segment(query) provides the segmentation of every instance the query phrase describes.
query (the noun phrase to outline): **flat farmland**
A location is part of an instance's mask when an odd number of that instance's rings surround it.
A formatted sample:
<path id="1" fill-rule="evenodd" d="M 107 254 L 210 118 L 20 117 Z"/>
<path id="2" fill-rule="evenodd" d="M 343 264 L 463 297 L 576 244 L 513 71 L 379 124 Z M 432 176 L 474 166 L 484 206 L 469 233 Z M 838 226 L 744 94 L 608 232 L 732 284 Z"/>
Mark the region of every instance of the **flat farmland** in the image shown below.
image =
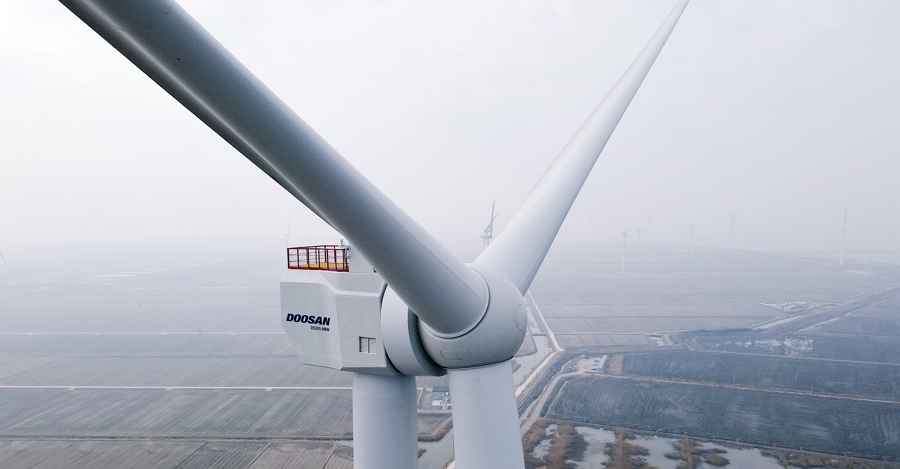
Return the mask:
<path id="1" fill-rule="evenodd" d="M 657 431 L 681 435 L 685 433 L 703 438 L 716 438 L 763 445 L 777 445 L 833 453 L 847 453 L 887 458 L 896 461 L 900 455 L 900 405 L 732 389 L 721 387 L 602 378 L 573 378 L 566 380 L 548 407 L 547 417 L 606 426 L 621 426 L 653 432 Z"/>
<path id="2" fill-rule="evenodd" d="M 0 438 L 206 438 L 217 439 L 316 438 L 349 439 L 352 435 L 351 390 L 240 390 L 236 389 L 214 390 L 181 389 L 163 390 L 131 389 L 76 389 L 72 390 L 62 389 L 0 389 Z M 420 414 L 418 425 L 420 434 L 429 435 L 450 415 L 442 414 Z"/>
<path id="3" fill-rule="evenodd" d="M 708 318 L 698 317 L 676 318 L 667 317 L 658 318 L 555 318 L 551 317 L 546 319 L 554 332 L 563 334 L 571 332 L 579 334 L 651 333 L 656 332 L 706 330 L 744 328 L 762 321 L 758 318 Z"/>
<path id="4" fill-rule="evenodd" d="M 818 394 L 838 395 L 900 402 L 900 366 L 884 364 L 867 364 L 758 355 L 672 351 L 674 352 L 626 353 L 622 371 L 626 374 L 683 381 L 785 390 Z"/>
<path id="5" fill-rule="evenodd" d="M 0 386 L 45 386 L 158 387 L 349 387 L 352 383 L 352 375 L 327 368 L 304 365 L 296 356 L 250 357 L 117 357 L 98 356 L 80 357 L 18 356 L 14 357 L 0 357 Z M 447 377 L 429 377 L 417 378 L 417 386 L 447 385 Z"/>
<path id="6" fill-rule="evenodd" d="M 749 282 L 747 277 L 733 276 L 707 283 L 708 279 L 700 278 L 676 282 L 666 278 L 646 278 L 634 279 L 629 285 L 618 282 L 614 275 L 609 275 L 608 282 L 599 282 L 595 285 L 549 285 L 539 284 L 531 289 L 537 303 L 576 303 L 643 304 L 736 304 L 783 303 L 793 301 L 804 301 L 818 303 L 832 302 L 876 289 L 883 284 L 864 283 L 854 284 L 793 282 L 774 280 L 770 283 L 756 284 Z M 574 275 L 566 275 L 567 280 Z"/>
<path id="7" fill-rule="evenodd" d="M 224 258 L 209 254 L 185 255 L 189 260 L 165 262 L 166 252 L 149 259 L 115 261 L 108 264 L 95 260 L 75 266 L 58 264 L 33 274 L 21 274 L 11 290 L 5 285 L 0 307 L 0 330 L 4 333 L 177 333 L 213 332 L 226 333 L 282 333 L 279 318 L 279 280 L 284 268 L 283 264 L 270 257 L 243 257 L 230 254 Z"/>
<path id="8" fill-rule="evenodd" d="M 622 272 L 620 246 L 599 245 L 592 248 L 566 250 L 552 249 L 529 291 L 555 333 L 580 335 L 595 334 L 641 334 L 676 331 L 736 329 L 752 327 L 767 321 L 790 318 L 788 314 L 760 304 L 796 302 L 829 303 L 866 293 L 900 281 L 900 274 L 894 266 L 880 266 L 879 275 L 864 276 L 847 273 L 829 261 L 755 252 L 711 250 L 690 258 L 684 250 L 655 246 L 645 247 L 640 264 L 630 255 Z M 611 339 L 577 339 L 575 347 L 605 346 Z"/>
<path id="9" fill-rule="evenodd" d="M 243 441 L 136 441 L 86 440 L 0 440 L 0 467 L 7 469 L 36 469 L 64 467 L 89 467 L 93 469 L 118 469 L 126 467 L 135 469 L 170 468 L 245 467 L 249 469 L 294 468 L 352 469 L 352 449 L 326 442 L 298 441 L 247 442 Z"/>
<path id="10" fill-rule="evenodd" d="M 861 335 L 879 337 L 891 337 L 900 339 L 900 319 L 895 318 L 873 317 L 843 317 L 836 321 L 817 327 L 815 333 L 834 334 Z"/>
<path id="11" fill-rule="evenodd" d="M 144 468 L 173 468 L 203 446 L 203 441 L 105 441 L 83 440 L 79 441 L 67 440 L 42 439 L 38 440 L 0 440 L 0 467 L 7 469 L 24 469 L 72 467 L 88 467 L 96 469 Z"/>
<path id="12" fill-rule="evenodd" d="M 896 319 L 900 318 L 900 298 L 896 297 L 892 297 L 889 301 L 869 306 L 862 310 L 854 313 L 854 316 L 869 317 L 891 318 Z"/>
<path id="13" fill-rule="evenodd" d="M 10 357 L 19 355 L 42 356 L 116 356 L 120 357 L 137 356 L 197 357 L 210 356 L 296 356 L 296 351 L 283 332 L 267 334 L 195 333 L 177 334 L 124 334 L 114 333 L 106 334 L 0 334 L 0 356 Z"/>
<path id="14" fill-rule="evenodd" d="M 61 304 L 8 305 L 5 297 L 0 312 L 0 329 L 5 333 L 182 333 L 206 332 L 227 333 L 281 333 L 280 316 L 276 288 L 272 290 L 266 303 L 242 303 L 219 304 L 225 300 L 218 298 L 215 291 L 209 291 L 204 303 L 194 299 L 198 304 L 135 304 L 129 297 L 134 289 L 118 288 L 102 295 L 114 295 L 122 297 L 117 304 L 77 303 L 81 299 L 68 297 L 60 300 Z M 39 295 L 34 294 L 29 296 L 36 300 Z M 96 298 L 92 301 L 100 301 L 105 298 Z"/>
<path id="15" fill-rule="evenodd" d="M 561 346 L 568 351 L 582 349 L 588 350 L 600 348 L 639 347 L 656 346 L 656 343 L 651 343 L 647 335 L 640 334 L 616 335 L 610 335 L 594 334 L 590 335 L 572 334 L 558 334 L 557 339 Z"/>
<path id="16" fill-rule="evenodd" d="M 55 261 L 30 271 L 19 265 L 14 279 L 2 279 L 0 301 L 0 467 L 170 468 L 249 467 L 257 469 L 295 467 L 352 469 L 352 449 L 330 440 L 347 440 L 352 434 L 351 374 L 302 364 L 281 328 L 278 285 L 285 268 L 281 247 L 268 256 L 193 251 L 172 255 L 139 251 L 147 257 L 136 260 L 120 256 L 65 265 Z M 418 430 L 429 437 L 448 415 L 420 414 Z M 447 384 L 446 376 L 417 378 L 419 388 Z"/>
<path id="17" fill-rule="evenodd" d="M 695 347 L 703 350 L 744 353 L 779 355 L 790 355 L 804 357 L 879 363 L 900 363 L 900 340 L 886 337 L 864 337 L 799 334 L 787 334 L 768 336 L 753 332 L 729 333 L 699 333 L 683 335 L 683 338 Z"/>
<path id="18" fill-rule="evenodd" d="M 352 433 L 350 390 L 203 390 L 177 389 L 169 390 L 95 389 L 0 389 L 0 436 L 111 437 L 172 437 L 248 438 L 257 437 L 313 437 L 346 438 Z"/>
<path id="19" fill-rule="evenodd" d="M 542 313 L 547 317 L 559 318 L 576 317 L 583 317 L 604 318 L 608 317 L 657 318 L 698 317 L 712 318 L 721 317 L 738 317 L 755 318 L 759 321 L 782 315 L 779 312 L 759 304 L 675 304 L 665 303 L 633 304 L 577 304 L 573 303 L 555 304 L 544 303 L 540 305 Z"/>
<path id="20" fill-rule="evenodd" d="M 338 387 L 351 386 L 352 375 L 325 368 L 306 366 L 295 356 L 259 357 L 100 357 L 59 357 L 50 361 L 47 357 L 21 360 L 32 362 L 32 366 L 26 369 L 17 362 L 0 366 L 0 376 L 8 375 L 0 380 L 0 385 L 13 386 L 234 386 L 288 387 L 303 386 L 319 386 Z M 6 367 L 13 368 L 17 373 L 4 373 Z"/>

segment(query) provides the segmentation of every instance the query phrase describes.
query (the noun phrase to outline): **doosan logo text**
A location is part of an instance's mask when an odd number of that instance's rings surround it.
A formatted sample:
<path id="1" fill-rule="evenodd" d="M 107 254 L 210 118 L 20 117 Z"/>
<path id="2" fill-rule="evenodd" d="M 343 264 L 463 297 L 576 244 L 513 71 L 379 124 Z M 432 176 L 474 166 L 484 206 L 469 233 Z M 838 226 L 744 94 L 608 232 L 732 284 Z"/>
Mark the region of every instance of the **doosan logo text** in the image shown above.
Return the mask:
<path id="1" fill-rule="evenodd" d="M 312 324 L 328 326 L 330 325 L 330 318 L 326 317 L 315 316 L 309 315 L 303 315 L 287 314 L 286 319 L 287 322 L 299 322 L 308 324 Z"/>

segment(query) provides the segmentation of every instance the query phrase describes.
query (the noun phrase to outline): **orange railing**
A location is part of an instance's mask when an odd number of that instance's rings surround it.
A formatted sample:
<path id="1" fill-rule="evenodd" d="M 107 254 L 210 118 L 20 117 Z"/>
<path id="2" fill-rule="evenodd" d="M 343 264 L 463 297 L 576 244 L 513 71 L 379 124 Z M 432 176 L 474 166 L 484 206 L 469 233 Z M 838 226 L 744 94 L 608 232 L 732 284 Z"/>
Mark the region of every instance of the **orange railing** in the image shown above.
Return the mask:
<path id="1" fill-rule="evenodd" d="M 347 253 L 347 246 L 331 245 L 321 245 L 317 246 L 293 247 L 287 249 L 288 269 L 311 270 L 323 270 L 341 272 L 349 272 L 349 267 Z"/>

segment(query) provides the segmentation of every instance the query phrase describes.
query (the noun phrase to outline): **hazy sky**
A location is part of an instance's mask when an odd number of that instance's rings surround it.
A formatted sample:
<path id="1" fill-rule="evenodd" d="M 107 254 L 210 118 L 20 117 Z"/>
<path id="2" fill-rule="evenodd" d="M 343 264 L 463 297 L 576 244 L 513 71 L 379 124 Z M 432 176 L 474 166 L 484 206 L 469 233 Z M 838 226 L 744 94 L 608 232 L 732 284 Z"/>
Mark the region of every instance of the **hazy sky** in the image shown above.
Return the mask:
<path id="1" fill-rule="evenodd" d="M 595 237 L 616 242 L 622 229 L 646 228 L 650 208 L 650 240 L 687 244 L 693 222 L 699 244 L 727 245 L 734 211 L 738 244 L 838 247 L 844 209 L 850 249 L 900 248 L 900 5 L 899 1 L 692 1 L 590 176 L 567 221 L 570 238 L 589 237 L 592 211 Z M 494 199 L 500 214 L 496 227 L 501 230 L 547 166 L 660 25 L 676 1 L 620 2 L 370 2 L 222 0 L 185 0 L 182 5 L 340 152 L 438 238 L 453 243 L 466 238 L 476 245 Z M 218 236 L 282 239 L 289 218 L 295 243 L 337 242 L 337 235 L 176 102 L 59 3 L 49 0 L 2 0 L 0 12 L 0 249 L 109 240 L 126 241 Z"/>

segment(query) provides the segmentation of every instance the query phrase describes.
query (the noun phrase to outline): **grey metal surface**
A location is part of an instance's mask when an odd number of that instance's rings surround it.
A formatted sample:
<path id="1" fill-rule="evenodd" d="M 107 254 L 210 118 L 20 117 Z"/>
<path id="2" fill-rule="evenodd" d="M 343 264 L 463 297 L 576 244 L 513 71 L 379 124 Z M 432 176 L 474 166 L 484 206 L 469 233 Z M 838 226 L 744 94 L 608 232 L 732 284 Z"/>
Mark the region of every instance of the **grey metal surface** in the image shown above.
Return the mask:
<path id="1" fill-rule="evenodd" d="M 504 231 L 488 246 L 474 263 L 496 269 L 516 284 L 524 295 L 541 265 L 571 206 L 608 140 L 654 62 L 689 1 L 681 0 L 639 55 L 564 148 L 538 182 Z"/>
<path id="2" fill-rule="evenodd" d="M 175 2 L 164 0 L 60 0 L 74 13 L 177 100 L 279 184 L 349 239 L 363 254 L 418 316 L 436 330 L 449 334 L 469 329 L 479 320 L 486 307 L 487 291 L 480 277 L 466 267 L 441 244 L 361 174 L 207 32 Z"/>
<path id="3" fill-rule="evenodd" d="M 383 376 L 360 373 L 355 373 L 353 384 L 353 428 L 354 468 L 359 469 L 416 469 L 418 457 L 417 450 L 416 395 L 415 378 L 411 376 Z"/>
<path id="4" fill-rule="evenodd" d="M 381 314 L 381 330 L 383 335 L 385 350 L 392 365 L 401 373 L 411 376 L 442 376 L 446 374 L 446 370 L 436 365 L 428 356 L 423 349 L 420 338 L 418 320 L 392 289 L 388 287 L 385 292 L 382 303 Z"/>
<path id="5" fill-rule="evenodd" d="M 524 468 L 524 463 L 518 413 L 513 382 L 511 363 L 507 361 L 497 364 L 474 368 L 448 370 L 453 406 L 456 466 L 461 469 L 469 469 Z"/>

